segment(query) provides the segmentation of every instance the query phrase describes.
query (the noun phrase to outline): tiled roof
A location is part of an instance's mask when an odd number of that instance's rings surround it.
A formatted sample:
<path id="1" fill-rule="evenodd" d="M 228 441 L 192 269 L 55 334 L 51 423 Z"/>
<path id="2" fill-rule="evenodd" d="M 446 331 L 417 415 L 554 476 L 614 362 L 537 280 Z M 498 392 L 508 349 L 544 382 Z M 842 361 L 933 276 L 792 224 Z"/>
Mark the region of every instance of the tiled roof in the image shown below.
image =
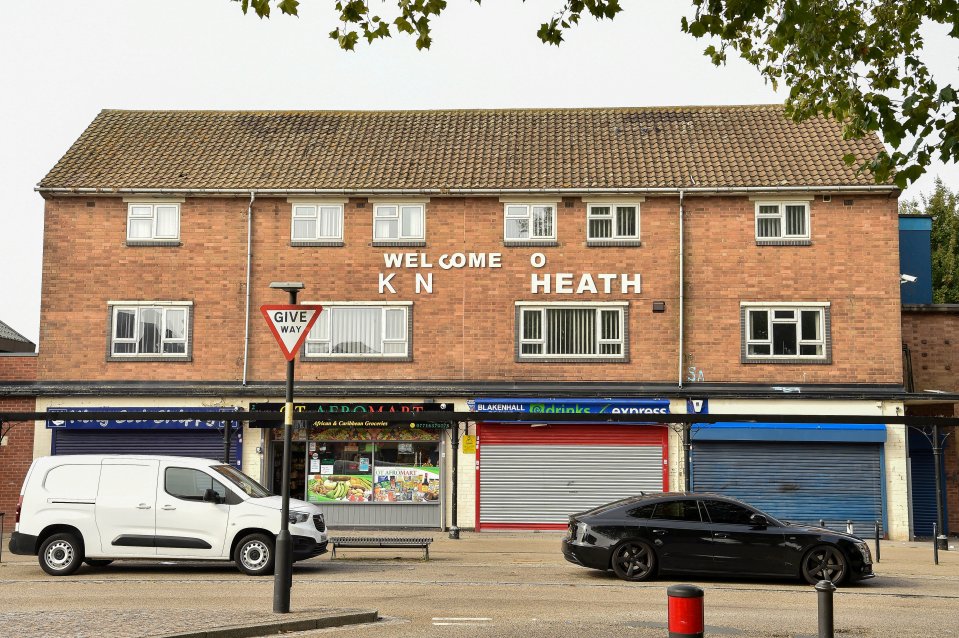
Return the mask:
<path id="1" fill-rule="evenodd" d="M 0 339 L 6 339 L 11 341 L 15 341 L 33 345 L 33 342 L 32 342 L 2 321 L 0 321 Z"/>
<path id="2" fill-rule="evenodd" d="M 41 190 L 50 188 L 149 189 L 605 189 L 709 187 L 857 186 L 873 184 L 869 175 L 859 175 L 841 159 L 850 151 L 861 158 L 871 157 L 883 147 L 876 135 L 860 140 L 843 140 L 839 123 L 820 117 L 797 123 L 785 118 L 782 105 L 752 106 L 412 111 L 102 111 L 39 185 Z"/>

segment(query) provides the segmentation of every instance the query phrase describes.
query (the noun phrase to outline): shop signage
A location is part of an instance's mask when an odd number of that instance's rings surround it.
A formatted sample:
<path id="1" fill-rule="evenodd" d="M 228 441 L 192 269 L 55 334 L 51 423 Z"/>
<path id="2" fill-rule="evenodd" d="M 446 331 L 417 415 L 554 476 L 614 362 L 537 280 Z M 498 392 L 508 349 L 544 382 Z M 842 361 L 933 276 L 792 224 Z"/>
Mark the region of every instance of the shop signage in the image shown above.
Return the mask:
<path id="1" fill-rule="evenodd" d="M 320 412 L 329 416 L 313 420 L 309 424 L 315 427 L 372 427 L 381 428 L 395 426 L 411 427 L 407 423 L 391 423 L 376 419 L 377 414 L 392 413 L 415 413 L 427 411 L 453 411 L 453 405 L 446 403 L 354 403 L 338 402 L 336 403 L 298 403 L 294 405 L 294 419 L 297 419 L 296 414 L 306 412 Z M 250 406 L 251 411 L 281 412 L 284 405 L 280 403 L 255 403 Z M 446 422 L 418 422 L 414 423 L 416 429 L 444 429 L 451 426 Z M 250 422 L 250 427 L 266 428 L 281 427 L 283 420 Z"/>
<path id="2" fill-rule="evenodd" d="M 84 430 L 129 430 L 133 429 L 146 430 L 219 429 L 223 428 L 224 420 L 206 419 L 177 419 L 173 416 L 179 411 L 221 413 L 235 412 L 238 408 L 187 407 L 177 408 L 155 407 L 95 407 L 73 408 L 59 407 L 61 408 L 49 408 L 47 412 L 117 412 L 119 418 L 111 419 L 88 420 L 71 418 L 46 420 L 47 429 Z M 171 419 L 155 420 L 135 420 L 136 413 L 153 412 L 171 412 Z M 229 421 L 231 429 L 236 430 L 239 426 L 236 421 Z"/>
<path id="3" fill-rule="evenodd" d="M 583 399 L 579 400 L 563 399 L 524 399 L 502 398 L 484 398 L 466 402 L 470 410 L 477 412 L 510 412 L 548 415 L 555 414 L 669 414 L 669 399 Z"/>

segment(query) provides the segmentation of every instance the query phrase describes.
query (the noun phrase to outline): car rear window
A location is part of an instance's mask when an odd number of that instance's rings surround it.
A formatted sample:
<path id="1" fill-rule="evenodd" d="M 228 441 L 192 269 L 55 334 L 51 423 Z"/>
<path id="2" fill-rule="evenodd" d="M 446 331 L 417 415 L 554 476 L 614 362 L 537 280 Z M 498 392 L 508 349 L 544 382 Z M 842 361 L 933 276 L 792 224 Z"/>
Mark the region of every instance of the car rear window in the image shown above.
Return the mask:
<path id="1" fill-rule="evenodd" d="M 701 522 L 698 506 L 695 500 L 677 500 L 657 503 L 652 516 L 653 519 L 660 520 L 686 521 L 693 522 Z"/>
<path id="2" fill-rule="evenodd" d="M 655 508 L 655 504 L 649 504 L 628 510 L 627 515 L 633 518 L 642 519 L 650 519 Z"/>

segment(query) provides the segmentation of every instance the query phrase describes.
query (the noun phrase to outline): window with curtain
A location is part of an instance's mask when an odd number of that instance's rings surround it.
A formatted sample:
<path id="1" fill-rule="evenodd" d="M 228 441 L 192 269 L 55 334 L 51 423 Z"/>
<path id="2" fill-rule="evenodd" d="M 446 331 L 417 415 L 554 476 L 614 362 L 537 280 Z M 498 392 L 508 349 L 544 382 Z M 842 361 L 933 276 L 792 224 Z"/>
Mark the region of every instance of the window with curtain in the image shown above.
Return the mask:
<path id="1" fill-rule="evenodd" d="M 343 304 L 323 303 L 323 310 L 307 337 L 304 352 L 305 358 L 334 358 L 338 357 L 357 358 L 406 358 L 410 357 L 409 342 L 409 321 L 410 305 Z"/>
<path id="2" fill-rule="evenodd" d="M 179 237 L 179 225 L 180 209 L 179 204 L 171 203 L 130 203 L 128 207 L 127 242 L 150 241 L 177 241 Z"/>
<path id="3" fill-rule="evenodd" d="M 315 242 L 319 241 L 342 242 L 343 238 L 343 220 L 344 210 L 342 204 L 294 204 L 292 210 L 291 238 L 292 242 Z"/>
<path id="4" fill-rule="evenodd" d="M 139 306 L 117 305 L 112 307 L 110 356 L 114 358 L 139 357 L 184 358 L 189 355 L 189 333 L 190 307 L 186 305 L 145 305 Z"/>
<path id="5" fill-rule="evenodd" d="M 556 239 L 556 205 L 505 204 L 504 241 L 552 241 Z"/>
<path id="6" fill-rule="evenodd" d="M 826 337 L 828 322 L 828 305 L 774 305 L 750 304 L 743 307 L 744 360 L 783 361 L 825 361 L 828 357 L 828 341 Z"/>
<path id="7" fill-rule="evenodd" d="M 809 202 L 756 202 L 755 233 L 757 241 L 790 240 L 805 241 L 810 239 L 809 222 Z"/>
<path id="8" fill-rule="evenodd" d="M 524 305 L 518 307 L 519 359 L 531 360 L 553 358 L 625 359 L 625 305 L 604 305 L 568 306 L 559 305 L 529 306 Z"/>
<path id="9" fill-rule="evenodd" d="M 587 214 L 587 240 L 618 241 L 634 241 L 639 239 L 639 206 L 634 204 L 589 204 Z"/>
<path id="10" fill-rule="evenodd" d="M 421 204 L 376 204 L 373 210 L 373 241 L 425 241 L 425 207 Z"/>

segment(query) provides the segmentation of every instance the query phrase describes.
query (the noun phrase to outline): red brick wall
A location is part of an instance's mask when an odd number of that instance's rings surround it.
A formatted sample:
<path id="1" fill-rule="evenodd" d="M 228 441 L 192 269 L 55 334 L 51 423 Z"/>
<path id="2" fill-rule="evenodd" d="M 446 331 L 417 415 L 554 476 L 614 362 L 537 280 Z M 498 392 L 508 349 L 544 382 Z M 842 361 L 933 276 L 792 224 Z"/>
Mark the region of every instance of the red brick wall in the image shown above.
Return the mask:
<path id="1" fill-rule="evenodd" d="M 293 280 L 307 284 L 300 301 L 414 301 L 413 361 L 400 363 L 309 362 L 297 365 L 298 379 L 449 380 L 589 380 L 677 382 L 678 197 L 647 198 L 641 209 L 641 247 L 585 247 L 585 204 L 578 198 L 558 208 L 558 247 L 503 247 L 503 204 L 495 198 L 434 198 L 426 208 L 426 249 L 371 247 L 372 205 L 356 198 L 345 207 L 345 247 L 309 248 L 289 246 L 291 206 L 284 198 L 258 199 L 255 205 L 250 365 L 250 380 L 283 379 L 285 363 L 257 308 L 264 303 L 285 303 L 286 294 L 268 289 L 270 281 Z M 745 197 L 707 197 L 687 199 L 687 363 L 703 370 L 707 382 L 900 383 L 898 296 L 898 224 L 895 198 L 856 196 L 854 204 L 813 202 L 811 223 L 813 247 L 756 247 L 754 239 L 754 204 Z M 125 247 L 126 203 L 111 198 L 58 198 L 47 202 L 39 377 L 46 380 L 125 380 L 129 379 L 238 380 L 242 375 L 247 200 L 240 199 L 191 199 L 181 206 L 181 247 Z M 520 300 L 559 301 L 630 301 L 630 362 L 577 364 L 515 363 L 514 302 Z M 835 363 L 831 365 L 745 365 L 740 363 L 739 301 L 831 301 Z M 105 362 L 108 300 L 136 300 L 191 299 L 195 304 L 193 363 Z M 531 294 L 531 273 L 586 273 L 642 273 L 642 294 Z M 502 253 L 502 268 L 494 270 L 441 270 L 436 263 L 441 254 L 466 251 Z M 383 253 L 425 251 L 435 266 L 430 269 L 386 269 Z M 412 289 L 416 272 L 434 274 L 434 293 L 416 295 Z M 396 295 L 378 295 L 377 274 L 393 272 Z M 529 259 L 537 251 L 547 256 L 545 268 L 532 269 Z M 666 301 L 666 313 L 651 313 L 653 300 Z"/>
<path id="2" fill-rule="evenodd" d="M 6 445 L 0 446 L 0 511 L 5 513 L 4 528 L 9 531 L 14 525 L 16 506 L 23 481 L 33 457 L 34 422 L 21 422 L 9 423 L 3 422 L 0 426 L 0 430 L 6 433 Z M 37 357 L 33 355 L 0 355 L 0 381 L 32 381 L 36 379 Z M 0 412 L 32 412 L 37 408 L 34 397 L 0 397 Z"/>
<path id="3" fill-rule="evenodd" d="M 959 389 L 959 307 L 929 306 L 927 311 L 920 311 L 904 309 L 902 313 L 902 325 L 903 341 L 910 349 L 915 390 L 921 392 L 928 390 L 938 390 L 956 393 Z M 952 435 L 948 438 L 944 452 L 946 479 L 945 491 L 949 516 L 949 529 L 955 534 L 959 534 L 959 428 L 954 428 Z M 946 416 L 959 416 L 959 406 L 935 404 L 927 407 L 909 407 L 909 414 L 926 414 Z"/>

